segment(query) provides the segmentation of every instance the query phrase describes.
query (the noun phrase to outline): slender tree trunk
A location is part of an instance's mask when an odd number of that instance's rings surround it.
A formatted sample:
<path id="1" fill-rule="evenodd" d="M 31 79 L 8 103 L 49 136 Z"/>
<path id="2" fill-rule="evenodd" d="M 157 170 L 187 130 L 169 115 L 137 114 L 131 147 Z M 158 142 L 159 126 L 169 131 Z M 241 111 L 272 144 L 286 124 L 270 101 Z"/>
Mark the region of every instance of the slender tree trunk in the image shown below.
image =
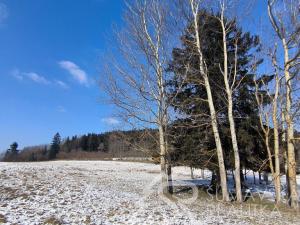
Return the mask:
<path id="1" fill-rule="evenodd" d="M 289 183 L 288 170 L 288 166 L 287 155 L 287 151 L 285 151 L 284 156 L 285 163 L 285 167 L 286 183 L 286 197 L 288 200 L 289 202 L 290 200 L 290 187 Z"/>
<path id="2" fill-rule="evenodd" d="M 162 193 L 166 195 L 169 194 L 169 179 L 167 171 L 167 155 L 165 143 L 165 140 L 163 128 L 160 124 L 159 129 L 159 136 L 160 154 L 160 162 L 161 168 L 162 186 Z"/>
<path id="3" fill-rule="evenodd" d="M 294 142 L 293 144 L 294 138 L 294 126 L 291 109 L 292 105 L 292 83 L 290 74 L 289 69 L 290 69 L 288 64 L 289 60 L 288 46 L 287 46 L 285 38 L 282 39 L 282 40 L 284 51 L 284 61 L 285 65 L 284 68 L 284 72 L 286 84 L 286 110 L 285 117 L 287 129 L 287 155 L 288 169 L 288 173 L 290 192 L 290 206 L 296 209 L 298 208 L 298 195 L 297 191 L 296 170 L 296 164 L 295 155 Z"/>
<path id="4" fill-rule="evenodd" d="M 274 149 L 275 167 L 274 178 L 275 194 L 275 198 L 276 204 L 279 204 L 281 201 L 281 190 L 280 173 L 280 169 L 279 150 L 279 134 L 278 130 L 277 109 L 277 102 L 279 90 L 279 79 L 277 75 L 276 76 L 276 80 L 275 95 L 273 100 L 272 115 L 273 125 L 274 145 Z"/>
<path id="5" fill-rule="evenodd" d="M 259 172 L 259 183 L 260 185 L 262 180 L 261 177 L 261 172 Z"/>
<path id="6" fill-rule="evenodd" d="M 265 136 L 265 142 L 267 150 L 269 163 L 270 168 L 273 179 L 274 179 L 275 175 L 274 177 L 275 172 L 274 171 L 274 167 L 273 163 L 271 150 L 269 140 L 269 131 Z M 264 178 L 267 177 L 267 172 L 264 172 Z"/>
<path id="7" fill-rule="evenodd" d="M 168 141 L 166 137 L 167 133 L 167 121 L 166 116 L 167 118 L 167 113 L 164 113 L 164 118 L 163 122 L 164 126 L 164 140 L 166 152 L 167 164 L 167 168 L 168 184 L 168 188 L 169 194 L 173 194 L 173 188 L 172 173 L 172 169 L 171 158 L 170 153 L 168 147 Z"/>
<path id="8" fill-rule="evenodd" d="M 240 178 L 242 187 L 245 187 L 245 185 L 246 187 L 244 174 L 241 168 L 240 171 Z"/>
<path id="9" fill-rule="evenodd" d="M 201 169 L 201 178 L 204 179 L 205 178 L 205 174 L 204 171 L 205 173 L 204 169 Z"/>
<path id="10" fill-rule="evenodd" d="M 191 179 L 194 179 L 193 168 L 194 167 L 190 166 L 191 175 Z"/>
<path id="11" fill-rule="evenodd" d="M 167 168 L 168 184 L 168 190 L 169 194 L 173 194 L 173 188 L 172 173 L 172 165 L 171 167 L 170 163 L 167 164 Z"/>
<path id="12" fill-rule="evenodd" d="M 198 7 L 195 8 L 194 1 L 190 0 L 190 5 L 192 10 L 193 16 L 193 21 L 195 32 L 196 44 L 195 42 L 198 53 L 199 59 L 199 65 L 200 75 L 203 76 L 205 89 L 206 89 L 207 99 L 209 106 L 211 121 L 216 147 L 217 152 L 219 169 L 222 192 L 223 201 L 229 201 L 228 189 L 227 186 L 226 171 L 224 162 L 223 151 L 220 137 L 218 128 L 217 117 L 214 105 L 213 100 L 211 89 L 207 73 L 206 73 L 204 61 L 202 51 L 200 39 L 199 29 L 198 22 Z"/>
<path id="13" fill-rule="evenodd" d="M 282 127 L 281 125 L 282 131 L 281 140 L 283 144 L 284 148 L 283 146 L 283 154 L 284 166 L 284 170 L 286 177 L 286 199 L 290 199 L 290 190 L 289 186 L 288 169 L 287 155 L 286 144 L 286 130 L 283 122 L 285 121 L 285 117 L 284 112 L 285 111 L 281 110 L 281 115 Z"/>
<path id="14" fill-rule="evenodd" d="M 222 28 L 223 38 L 223 47 L 224 63 L 223 74 L 226 91 L 228 102 L 228 117 L 230 128 L 231 137 L 233 150 L 234 154 L 235 168 L 235 185 L 237 202 L 241 203 L 242 201 L 241 183 L 240 176 L 240 159 L 238 146 L 237 141 L 233 111 L 233 107 L 232 92 L 229 82 L 228 77 L 228 62 L 227 47 L 227 43 L 226 30 L 224 22 L 224 9 L 223 7 L 221 18 L 220 20 Z M 234 76 L 236 76 L 236 71 L 234 71 Z M 234 59 L 237 60 L 237 58 Z M 235 51 L 237 50 L 236 48 Z"/>
<path id="15" fill-rule="evenodd" d="M 236 192 L 237 200 L 238 202 L 242 202 L 241 182 L 240 179 L 240 160 L 238 147 L 236 135 L 234 119 L 233 120 L 232 105 L 232 100 L 231 95 L 229 99 L 228 110 L 228 114 L 230 126 L 232 143 L 233 147 L 235 164 L 235 176 Z"/>
<path id="16" fill-rule="evenodd" d="M 225 201 L 229 201 L 229 198 L 227 185 L 226 172 L 224 161 L 222 145 L 221 146 L 221 141 L 218 128 L 217 119 L 213 101 L 211 90 L 208 78 L 207 76 L 204 76 L 206 89 L 207 93 L 209 106 L 210 110 L 212 129 L 213 127 L 213 132 L 215 140 L 218 158 L 219 169 L 221 186 L 222 190 L 223 200 Z"/>
<path id="17" fill-rule="evenodd" d="M 256 183 L 256 178 L 254 170 L 253 172 L 253 181 L 255 185 Z"/>

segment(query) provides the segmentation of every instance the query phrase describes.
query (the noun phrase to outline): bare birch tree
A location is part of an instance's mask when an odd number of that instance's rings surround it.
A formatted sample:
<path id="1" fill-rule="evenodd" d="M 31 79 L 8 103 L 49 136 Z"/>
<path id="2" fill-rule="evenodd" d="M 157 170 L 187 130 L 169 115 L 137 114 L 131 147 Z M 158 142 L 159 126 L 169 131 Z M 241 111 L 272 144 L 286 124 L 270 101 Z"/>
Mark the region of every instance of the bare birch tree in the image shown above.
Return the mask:
<path id="1" fill-rule="evenodd" d="M 277 62 L 276 53 L 277 45 L 275 45 L 275 51 L 272 55 L 272 64 L 274 68 L 275 76 L 274 74 L 275 84 L 274 93 L 272 96 L 272 115 L 273 129 L 274 147 L 275 169 L 275 173 L 273 177 L 274 182 L 276 199 L 276 203 L 279 204 L 281 201 L 281 195 L 280 166 L 280 152 L 279 145 L 280 147 L 279 140 L 279 120 L 278 116 L 279 112 L 278 113 L 278 108 L 280 89 L 280 83 L 281 77 L 279 73 L 279 68 Z M 269 96 L 271 97 L 270 93 Z"/>
<path id="2" fill-rule="evenodd" d="M 286 93 L 284 117 L 287 131 L 286 143 L 287 141 L 287 160 L 288 172 L 290 195 L 290 205 L 294 208 L 298 208 L 298 199 L 296 175 L 296 166 L 295 153 L 294 140 L 295 142 L 294 133 L 294 125 L 292 108 L 293 102 L 293 80 L 297 73 L 293 73 L 293 69 L 300 64 L 300 18 L 299 1 L 293 0 L 278 1 L 276 0 L 268 0 L 268 12 L 270 21 L 275 32 L 281 42 L 281 44 L 283 51 L 283 68 L 285 80 Z"/>
<path id="3" fill-rule="evenodd" d="M 136 0 L 127 5 L 127 11 L 124 18 L 125 24 L 125 28 L 117 32 L 118 47 L 117 56 L 111 63 L 107 65 L 105 89 L 109 95 L 112 103 L 116 105 L 119 110 L 119 115 L 135 127 L 144 128 L 150 127 L 158 129 L 158 139 L 162 181 L 162 192 L 165 194 L 172 192 L 171 166 L 169 150 L 167 130 L 170 117 L 167 92 L 165 87 L 168 74 L 166 70 L 170 53 L 170 44 L 171 40 L 170 35 L 172 26 L 169 23 L 173 17 L 174 10 L 171 9 L 171 4 L 165 4 L 158 0 Z"/>
<path id="4" fill-rule="evenodd" d="M 267 152 L 269 165 L 271 172 L 275 188 L 275 200 L 278 205 L 281 201 L 281 192 L 280 171 L 279 148 L 279 132 L 278 103 L 280 91 L 280 77 L 277 65 L 276 50 L 271 54 L 272 64 L 275 70 L 273 76 L 263 76 L 256 80 L 256 76 L 254 81 L 255 83 L 255 95 L 259 110 L 259 115 L 260 125 L 263 132 L 263 137 Z M 271 124 L 273 124 L 273 146 L 271 145 L 271 141 L 272 131 Z M 270 82 L 272 78 L 275 82 Z M 273 155 L 272 149 L 274 149 L 274 153 Z M 272 90 L 273 92 L 269 91 Z"/>
<path id="5" fill-rule="evenodd" d="M 228 109 L 228 118 L 230 127 L 230 131 L 234 155 L 235 169 L 235 175 L 234 177 L 235 181 L 236 197 L 238 202 L 242 202 L 241 180 L 240 169 L 240 161 L 239 150 L 237 140 L 235 124 L 233 112 L 233 102 L 232 93 L 236 85 L 235 83 L 237 75 L 237 45 L 238 40 L 236 40 L 235 45 L 235 52 L 234 63 L 233 68 L 234 68 L 232 72 L 228 70 L 228 61 L 227 38 L 228 30 L 232 29 L 230 22 L 226 23 L 224 15 L 226 8 L 226 4 L 225 0 L 221 0 L 220 3 L 220 15 L 219 20 L 221 24 L 222 29 L 223 45 L 223 54 L 224 58 L 223 67 L 222 69 L 220 65 L 220 70 L 222 74 L 224 79 L 225 89 L 227 97 Z M 230 78 L 233 78 L 231 83 Z"/>

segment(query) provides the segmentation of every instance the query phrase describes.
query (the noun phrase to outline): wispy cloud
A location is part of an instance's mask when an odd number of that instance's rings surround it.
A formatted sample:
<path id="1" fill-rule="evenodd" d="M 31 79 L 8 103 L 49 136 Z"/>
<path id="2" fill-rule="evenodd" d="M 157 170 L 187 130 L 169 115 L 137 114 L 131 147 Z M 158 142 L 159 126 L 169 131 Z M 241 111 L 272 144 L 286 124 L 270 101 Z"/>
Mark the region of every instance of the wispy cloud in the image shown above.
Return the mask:
<path id="1" fill-rule="evenodd" d="M 7 6 L 3 3 L 0 3 L 0 24 L 1 24 L 3 23 L 5 19 L 7 19 L 9 14 Z"/>
<path id="2" fill-rule="evenodd" d="M 108 118 L 103 118 L 102 117 L 101 122 L 105 123 L 109 125 L 116 125 L 120 124 L 120 121 L 117 119 L 113 117 L 106 117 Z"/>
<path id="3" fill-rule="evenodd" d="M 59 63 L 60 67 L 64 69 L 70 73 L 76 81 L 77 81 L 81 84 L 87 86 L 89 86 L 89 83 L 87 73 L 83 70 L 77 65 L 74 62 L 70 61 L 60 61 Z"/>
<path id="4" fill-rule="evenodd" d="M 62 106 L 58 106 L 57 109 L 58 112 L 62 113 L 66 113 L 68 111 L 65 109 L 66 108 Z"/>
<path id="5" fill-rule="evenodd" d="M 19 69 L 14 69 L 11 71 L 11 75 L 16 79 L 20 81 L 26 80 L 24 79 L 30 80 L 36 83 L 44 85 L 56 85 L 63 89 L 67 89 L 71 88 L 64 82 L 60 80 L 54 80 L 52 81 L 41 75 L 35 72 L 20 72 Z"/>
<path id="6" fill-rule="evenodd" d="M 55 80 L 55 83 L 59 86 L 64 89 L 69 89 L 69 86 L 64 82 L 60 80 Z"/>
<path id="7" fill-rule="evenodd" d="M 51 83 L 51 82 L 44 77 L 34 72 L 30 72 L 28 73 L 24 73 L 24 76 L 26 76 L 33 81 L 40 84 L 44 84 L 47 85 Z"/>
<path id="8" fill-rule="evenodd" d="M 26 78 L 31 80 L 35 82 L 40 84 L 44 84 L 46 85 L 51 84 L 51 81 L 48 80 L 44 77 L 34 72 L 21 72 L 17 69 L 13 69 L 15 70 L 12 70 L 11 75 L 15 78 L 20 81 L 24 80 Z"/>

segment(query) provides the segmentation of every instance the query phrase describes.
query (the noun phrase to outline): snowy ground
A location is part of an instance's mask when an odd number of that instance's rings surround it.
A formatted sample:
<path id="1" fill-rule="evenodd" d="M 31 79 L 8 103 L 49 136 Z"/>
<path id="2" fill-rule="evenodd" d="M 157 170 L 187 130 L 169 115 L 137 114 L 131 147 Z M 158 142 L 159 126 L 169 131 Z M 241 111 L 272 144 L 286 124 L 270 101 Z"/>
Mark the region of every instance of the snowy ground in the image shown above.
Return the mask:
<path id="1" fill-rule="evenodd" d="M 300 224 L 300 217 L 297 213 L 279 209 L 266 208 L 259 203 L 248 203 L 241 206 L 229 204 L 224 204 L 202 194 L 191 184 L 196 183 L 207 183 L 209 180 L 201 179 L 190 181 L 190 168 L 179 167 L 174 169 L 175 184 L 180 184 L 180 181 L 188 181 L 194 192 L 177 194 L 177 199 L 166 199 L 158 194 L 160 177 L 159 172 L 159 166 L 150 164 L 112 161 L 57 161 L 55 162 L 23 163 L 0 163 L 0 224 L 122 224 L 265 224 Z M 258 184 L 254 190 L 262 191 Z M 267 191 L 270 195 L 271 186 Z M 205 176 L 209 176 L 208 171 Z"/>

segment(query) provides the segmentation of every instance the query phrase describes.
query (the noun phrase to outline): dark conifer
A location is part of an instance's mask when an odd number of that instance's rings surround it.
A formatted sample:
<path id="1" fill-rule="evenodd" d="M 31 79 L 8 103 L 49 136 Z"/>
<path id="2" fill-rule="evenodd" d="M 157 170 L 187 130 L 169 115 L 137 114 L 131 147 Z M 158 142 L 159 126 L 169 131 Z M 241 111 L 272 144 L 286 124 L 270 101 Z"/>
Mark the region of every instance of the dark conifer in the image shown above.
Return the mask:
<path id="1" fill-rule="evenodd" d="M 50 160 L 55 159 L 60 150 L 61 138 L 59 133 L 56 133 L 53 138 L 52 144 L 51 144 L 48 156 L 49 161 Z"/>

